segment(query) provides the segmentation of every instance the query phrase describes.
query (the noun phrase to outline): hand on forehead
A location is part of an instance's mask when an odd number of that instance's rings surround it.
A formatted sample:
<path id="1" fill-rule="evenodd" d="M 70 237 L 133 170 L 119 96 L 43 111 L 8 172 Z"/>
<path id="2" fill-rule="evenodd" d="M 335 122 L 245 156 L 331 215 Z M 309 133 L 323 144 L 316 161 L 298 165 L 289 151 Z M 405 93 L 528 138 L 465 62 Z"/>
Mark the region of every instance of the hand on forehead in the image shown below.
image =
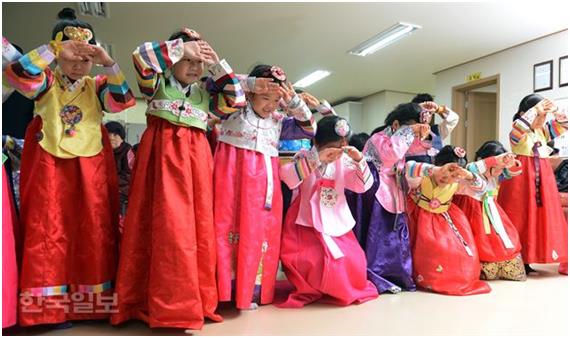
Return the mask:
<path id="1" fill-rule="evenodd" d="M 201 48 L 197 41 L 191 41 L 189 42 L 185 42 L 184 45 L 184 57 L 187 58 L 198 61 L 201 60 Z"/>

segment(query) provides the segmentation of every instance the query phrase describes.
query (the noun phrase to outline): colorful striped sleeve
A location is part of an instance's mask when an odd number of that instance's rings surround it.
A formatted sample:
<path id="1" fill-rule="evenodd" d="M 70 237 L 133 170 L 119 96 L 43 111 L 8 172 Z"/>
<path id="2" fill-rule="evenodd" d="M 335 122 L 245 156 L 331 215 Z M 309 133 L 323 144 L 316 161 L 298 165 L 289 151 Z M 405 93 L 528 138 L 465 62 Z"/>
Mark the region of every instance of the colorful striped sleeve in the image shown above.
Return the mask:
<path id="1" fill-rule="evenodd" d="M 435 166 L 431 164 L 418 162 L 414 161 L 408 161 L 405 166 L 404 171 L 404 175 L 407 181 L 408 185 L 409 192 L 413 193 L 417 193 L 417 189 L 420 185 L 423 179 L 432 175 L 433 170 Z"/>
<path id="2" fill-rule="evenodd" d="M 532 108 L 520 116 L 514 121 L 512 125 L 512 129 L 510 133 L 510 142 L 512 146 L 515 146 L 521 142 L 526 136 L 526 134 L 532 131 L 531 127 L 537 115 L 536 109 Z"/>
<path id="3" fill-rule="evenodd" d="M 2 39 L 2 69 L 4 69 L 7 65 L 8 64 L 17 60 L 22 56 L 20 52 L 3 36 Z"/>
<path id="4" fill-rule="evenodd" d="M 333 107 L 332 107 L 328 101 L 324 100 L 322 100 L 319 105 L 316 109 L 318 113 L 319 113 L 323 116 L 327 116 L 332 115 L 337 116 L 337 114 Z"/>
<path id="5" fill-rule="evenodd" d="M 249 77 L 248 75 L 242 74 L 235 74 L 239 82 L 241 87 L 244 92 L 254 92 L 256 77 Z"/>
<path id="6" fill-rule="evenodd" d="M 280 167 L 280 178 L 292 189 L 294 189 L 301 184 L 303 180 L 310 176 L 315 169 L 319 166 L 318 152 L 314 149 L 310 150 L 302 150 L 297 153 L 293 159 L 293 161 Z"/>
<path id="7" fill-rule="evenodd" d="M 301 98 L 299 95 L 295 95 L 289 103 L 287 107 L 287 112 L 289 116 L 291 116 L 296 120 L 297 124 L 310 139 L 315 135 L 316 131 L 316 122 L 311 111 L 305 102 Z"/>
<path id="8" fill-rule="evenodd" d="M 210 103 L 210 111 L 219 117 L 236 112 L 240 108 L 245 107 L 246 103 L 245 95 L 239 80 L 226 60 L 221 60 L 220 62 L 210 67 L 209 70 L 210 76 L 208 80 L 208 90 L 211 96 Z"/>
<path id="9" fill-rule="evenodd" d="M 105 67 L 104 70 L 105 75 L 100 75 L 96 77 L 96 88 L 99 99 L 104 110 L 109 113 L 117 113 L 135 105 L 135 99 L 133 94 L 127 83 L 125 78 L 117 63 L 116 62 L 113 66 Z"/>
<path id="10" fill-rule="evenodd" d="M 435 166 L 431 164 L 413 161 L 408 161 L 405 166 L 405 173 L 407 177 L 411 178 L 415 178 L 426 177 L 431 176 L 433 169 Z"/>
<path id="11" fill-rule="evenodd" d="M 53 73 L 48 67 L 56 57 L 47 45 L 43 45 L 24 55 L 16 61 L 9 64 L 4 71 L 4 74 L 7 84 L 18 91 L 27 98 L 36 100 L 46 93 L 52 85 L 54 81 Z"/>
<path id="12" fill-rule="evenodd" d="M 182 58 L 184 54 L 184 46 L 182 38 L 176 40 L 160 42 L 147 42 L 139 46 L 133 53 L 133 59 L 138 85 L 141 92 L 147 101 L 151 100 L 157 90 L 159 81 L 159 74 L 163 73 Z"/>
<path id="13" fill-rule="evenodd" d="M 351 161 L 353 165 L 349 166 L 350 169 L 346 171 L 344 179 L 345 183 L 345 188 L 356 193 L 363 193 L 372 187 L 374 181 L 367 162 L 363 156 L 362 160 L 359 163 L 353 160 L 346 155 L 342 155 L 348 157 L 347 161 Z"/>
<path id="14" fill-rule="evenodd" d="M 18 60 L 22 55 L 5 37 L 2 37 L 2 70 L 4 71 L 8 64 Z M 7 80 L 3 79 L 2 86 L 2 103 L 13 93 L 14 89 L 7 84 Z"/>
<path id="15" fill-rule="evenodd" d="M 545 128 L 546 134 L 552 139 L 556 138 L 556 137 L 560 136 L 568 130 L 568 121 L 566 120 L 556 120 L 556 119 L 547 122 Z"/>
<path id="16" fill-rule="evenodd" d="M 469 163 L 466 165 L 466 169 L 472 173 L 475 174 L 480 174 L 482 175 L 486 173 L 488 169 L 498 164 L 498 157 L 496 156 L 491 156 L 484 159 L 477 161 Z"/>
<path id="17" fill-rule="evenodd" d="M 523 167 L 521 166 L 515 166 L 513 167 L 504 169 L 502 174 L 499 177 L 499 182 L 501 182 L 507 179 L 510 179 L 517 176 L 521 175 L 523 171 Z"/>
<path id="18" fill-rule="evenodd" d="M 283 120 L 280 138 L 286 140 L 308 138 L 314 138 L 316 131 L 316 122 L 311 111 L 306 104 L 300 97 L 299 95 L 295 95 L 288 105 L 286 109 L 289 116 Z"/>

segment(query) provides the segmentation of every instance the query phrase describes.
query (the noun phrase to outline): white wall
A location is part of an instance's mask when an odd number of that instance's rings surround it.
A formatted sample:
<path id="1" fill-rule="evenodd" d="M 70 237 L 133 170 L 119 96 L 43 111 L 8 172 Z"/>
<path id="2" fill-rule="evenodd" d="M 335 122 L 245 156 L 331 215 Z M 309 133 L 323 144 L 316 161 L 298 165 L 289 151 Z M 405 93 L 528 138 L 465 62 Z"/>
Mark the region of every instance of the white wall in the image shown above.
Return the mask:
<path id="1" fill-rule="evenodd" d="M 348 101 L 333 107 L 338 116 L 345 118 L 349 123 L 353 132 L 358 133 L 362 131 L 362 103 L 352 101 Z"/>
<path id="2" fill-rule="evenodd" d="M 373 130 L 379 126 L 383 125 L 383 121 L 389 112 L 386 109 L 385 103 L 386 101 L 386 91 L 382 91 L 377 93 L 367 96 L 361 99 L 362 105 L 362 123 L 363 129 L 359 132 L 365 132 L 369 134 Z"/>
<path id="3" fill-rule="evenodd" d="M 398 104 L 409 102 L 416 94 L 385 90 L 365 97 L 358 102 L 350 101 L 334 106 L 334 108 L 338 115 L 347 119 L 355 133 L 365 132 L 369 134 L 375 129 L 383 125 L 386 117 Z"/>
<path id="4" fill-rule="evenodd" d="M 385 90 L 365 97 L 361 100 L 362 104 L 362 131 L 368 133 L 380 126 L 384 125 L 384 121 L 386 117 L 398 104 L 403 103 L 410 102 L 415 95 L 416 94 Z"/>
<path id="5" fill-rule="evenodd" d="M 568 32 L 567 30 L 507 50 L 463 65 L 446 70 L 436 74 L 436 90 L 437 102 L 451 106 L 452 102 L 452 87 L 466 83 L 466 75 L 476 72 L 482 72 L 481 78 L 500 74 L 500 106 L 499 139 L 505 146 L 509 146 L 508 135 L 511 129 L 512 117 L 516 111 L 521 99 L 525 96 L 533 92 L 533 65 L 545 61 L 553 60 L 553 89 L 538 93 L 552 99 L 568 98 L 568 87 L 558 88 L 558 58 L 568 54 Z"/>

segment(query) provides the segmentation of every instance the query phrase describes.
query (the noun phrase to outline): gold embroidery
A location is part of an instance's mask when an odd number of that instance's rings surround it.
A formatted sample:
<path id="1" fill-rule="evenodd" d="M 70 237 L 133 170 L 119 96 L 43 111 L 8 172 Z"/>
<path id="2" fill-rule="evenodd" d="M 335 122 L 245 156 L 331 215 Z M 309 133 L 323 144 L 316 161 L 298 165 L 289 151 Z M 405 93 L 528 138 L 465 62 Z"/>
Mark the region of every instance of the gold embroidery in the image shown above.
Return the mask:
<path id="1" fill-rule="evenodd" d="M 499 262 L 481 262 L 481 279 L 486 280 L 493 280 L 500 279 L 507 280 L 522 281 L 526 280 L 526 275 L 521 255 L 519 255 L 513 259 Z"/>
<path id="2" fill-rule="evenodd" d="M 257 285 L 261 285 L 262 284 L 263 266 L 263 262 L 265 254 L 267 251 L 268 247 L 268 243 L 267 241 L 263 241 L 261 248 L 262 255 L 261 256 L 257 271 L 255 284 Z"/>
<path id="3" fill-rule="evenodd" d="M 231 253 L 232 251 L 231 270 L 231 276 L 232 280 L 235 280 L 237 267 L 237 255 L 239 239 L 239 233 L 230 231 L 228 236 L 228 240 L 230 245 Z"/>

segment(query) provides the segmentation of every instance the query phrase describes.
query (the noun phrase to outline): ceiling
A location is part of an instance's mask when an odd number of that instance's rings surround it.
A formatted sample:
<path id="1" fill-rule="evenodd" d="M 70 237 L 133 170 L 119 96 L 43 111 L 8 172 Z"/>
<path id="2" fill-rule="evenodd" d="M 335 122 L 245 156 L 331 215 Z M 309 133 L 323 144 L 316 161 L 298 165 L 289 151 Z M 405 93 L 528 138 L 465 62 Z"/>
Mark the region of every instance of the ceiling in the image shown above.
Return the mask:
<path id="1" fill-rule="evenodd" d="M 98 40 L 114 45 L 117 60 L 124 70 L 131 85 L 136 85 L 130 53 L 143 41 L 165 39 L 177 28 L 187 26 L 200 32 L 237 72 L 246 73 L 257 63 L 280 64 L 293 82 L 317 69 L 331 70 L 332 75 L 308 88 L 309 92 L 333 102 L 362 97 L 384 90 L 394 90 L 408 92 L 434 91 L 435 85 L 434 72 L 542 36 L 568 28 L 566 9 L 563 3 L 543 2 L 539 6 L 524 2 L 495 3 L 491 2 L 481 3 L 109 3 L 110 18 L 80 17 L 94 26 Z M 2 3 L 2 30 L 5 37 L 28 50 L 48 41 L 58 11 L 65 6 L 76 8 L 77 3 Z M 360 57 L 348 54 L 348 50 L 399 21 L 417 24 L 424 28 L 406 38 L 368 57 Z"/>

